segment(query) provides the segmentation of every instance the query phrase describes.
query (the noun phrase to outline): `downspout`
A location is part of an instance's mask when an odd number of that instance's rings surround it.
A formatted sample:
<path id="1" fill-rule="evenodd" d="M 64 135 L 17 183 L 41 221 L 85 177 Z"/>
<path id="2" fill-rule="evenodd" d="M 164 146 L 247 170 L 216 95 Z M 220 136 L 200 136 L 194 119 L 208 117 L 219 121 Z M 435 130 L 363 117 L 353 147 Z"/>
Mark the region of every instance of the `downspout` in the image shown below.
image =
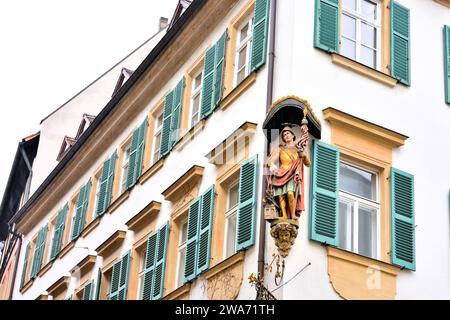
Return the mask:
<path id="1" fill-rule="evenodd" d="M 267 88 L 266 113 L 268 112 L 272 104 L 273 98 L 273 86 L 274 70 L 275 48 L 276 14 L 277 0 L 271 0 L 271 11 L 269 25 L 270 42 L 269 47 L 268 75 Z M 261 205 L 260 218 L 259 240 L 258 263 L 258 274 L 260 279 L 264 278 L 265 250 L 265 235 L 266 225 L 264 217 L 264 209 Z M 264 147 L 264 163 L 266 163 L 268 155 L 268 151 L 270 150 L 270 134 L 268 131 L 267 140 Z M 263 182 L 261 195 L 261 199 L 264 199 L 266 187 L 266 180 L 262 178 Z M 264 174 L 264 168 L 263 170 L 263 176 Z"/>

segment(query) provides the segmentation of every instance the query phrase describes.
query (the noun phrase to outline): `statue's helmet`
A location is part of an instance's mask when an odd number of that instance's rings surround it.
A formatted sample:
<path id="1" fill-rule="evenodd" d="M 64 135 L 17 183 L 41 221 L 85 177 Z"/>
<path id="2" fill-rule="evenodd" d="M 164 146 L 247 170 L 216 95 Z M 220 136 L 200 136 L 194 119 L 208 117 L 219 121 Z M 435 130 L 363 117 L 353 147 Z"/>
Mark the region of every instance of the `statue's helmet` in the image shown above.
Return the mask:
<path id="1" fill-rule="evenodd" d="M 285 126 L 282 130 L 280 136 L 281 134 L 281 140 L 282 138 L 283 142 L 287 142 L 284 139 L 284 132 L 288 131 L 289 132 L 294 136 L 293 141 L 297 140 L 296 139 L 296 136 L 291 126 Z"/>

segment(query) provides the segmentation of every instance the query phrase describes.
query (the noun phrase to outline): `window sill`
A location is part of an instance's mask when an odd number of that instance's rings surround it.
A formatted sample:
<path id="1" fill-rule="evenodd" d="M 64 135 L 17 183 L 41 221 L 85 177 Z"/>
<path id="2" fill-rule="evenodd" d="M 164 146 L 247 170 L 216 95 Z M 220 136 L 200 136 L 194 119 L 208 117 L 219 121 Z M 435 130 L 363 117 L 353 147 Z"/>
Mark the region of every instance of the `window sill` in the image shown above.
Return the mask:
<path id="1" fill-rule="evenodd" d="M 225 96 L 222 100 L 219 107 L 222 111 L 227 109 L 235 100 L 253 84 L 256 80 L 256 71 L 254 71 L 248 75 L 241 83 Z"/>
<path id="2" fill-rule="evenodd" d="M 38 273 L 37 275 L 40 277 L 41 277 L 52 267 L 54 260 L 49 261 L 46 265 L 44 265 Z"/>
<path id="3" fill-rule="evenodd" d="M 190 283 L 187 283 L 182 286 L 165 295 L 162 299 L 163 300 L 189 300 L 189 296 L 188 295 L 190 291 L 191 285 Z"/>
<path id="4" fill-rule="evenodd" d="M 379 299 L 395 299 L 396 293 L 396 279 L 399 272 L 400 268 L 388 263 L 363 256 L 337 248 L 328 246 L 327 248 L 328 264 L 328 272 L 331 284 L 337 293 L 344 299 L 362 299 L 366 300 Z"/>
<path id="5" fill-rule="evenodd" d="M 149 179 L 157 172 L 163 167 L 164 163 L 164 158 L 159 159 L 159 160 L 149 167 L 144 169 L 144 172 L 139 179 L 139 184 L 143 184 Z"/>
<path id="6" fill-rule="evenodd" d="M 85 237 L 93 231 L 100 223 L 101 218 L 103 215 L 97 217 L 86 226 L 82 232 L 80 236 L 81 237 Z"/>
<path id="7" fill-rule="evenodd" d="M 128 190 L 124 192 L 117 198 L 115 199 L 114 200 L 110 205 L 107 210 L 107 212 L 111 214 L 124 202 L 129 198 L 130 194 L 130 190 Z"/>
<path id="8" fill-rule="evenodd" d="M 74 249 L 75 244 L 75 241 L 72 241 L 70 242 L 60 251 L 59 256 L 60 259 L 64 257 L 73 247 Z"/>
<path id="9" fill-rule="evenodd" d="M 206 119 L 203 119 L 200 121 L 185 134 L 178 140 L 174 146 L 174 149 L 178 151 L 181 150 L 191 141 L 205 128 L 206 123 Z"/>
<path id="10" fill-rule="evenodd" d="M 331 53 L 331 59 L 333 63 L 343 67 L 347 69 L 358 73 L 381 83 L 386 85 L 390 87 L 394 87 L 398 82 L 398 80 L 385 73 L 371 68 L 365 65 L 336 53 Z"/>
<path id="11" fill-rule="evenodd" d="M 447 7 L 450 8 L 450 0 L 434 0 L 435 2 Z"/>
<path id="12" fill-rule="evenodd" d="M 22 294 L 28 290 L 32 285 L 34 281 L 34 279 L 29 279 L 31 280 L 28 280 L 20 290 L 20 294 L 21 292 Z"/>

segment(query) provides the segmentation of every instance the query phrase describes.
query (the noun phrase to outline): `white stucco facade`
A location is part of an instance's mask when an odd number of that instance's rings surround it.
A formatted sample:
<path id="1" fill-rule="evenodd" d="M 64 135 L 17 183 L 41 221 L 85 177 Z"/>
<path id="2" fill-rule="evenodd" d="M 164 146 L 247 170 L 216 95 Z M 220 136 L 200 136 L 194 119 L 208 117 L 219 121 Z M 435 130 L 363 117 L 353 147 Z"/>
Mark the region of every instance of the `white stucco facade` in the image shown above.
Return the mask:
<path id="1" fill-rule="evenodd" d="M 274 87 L 274 100 L 291 94 L 307 100 L 322 124 L 321 141 L 330 143 L 331 136 L 330 125 L 323 117 L 322 110 L 331 107 L 409 137 L 404 145 L 393 150 L 393 166 L 413 174 L 415 178 L 416 271 L 400 270 L 396 281 L 397 299 L 450 299 L 450 211 L 449 206 L 450 172 L 450 107 L 444 100 L 442 27 L 450 22 L 450 9 L 431 1 L 397 0 L 411 11 L 411 87 L 398 84 L 392 88 L 332 63 L 329 55 L 313 47 L 314 27 L 314 1 L 278 0 L 277 12 Z M 131 191 L 130 197 L 112 214 L 106 214 L 99 225 L 87 237 L 78 239 L 73 249 L 61 259 L 57 259 L 49 271 L 37 278 L 26 292 L 20 293 L 20 280 L 25 247 L 42 227 L 93 174 L 143 120 L 169 90 L 173 89 L 188 69 L 211 44 L 215 43 L 236 15 L 247 5 L 247 1 L 239 1 L 170 81 L 148 101 L 148 107 L 128 124 L 127 129 L 123 131 L 69 191 L 29 233 L 25 234 L 18 266 L 18 273 L 13 299 L 35 299 L 89 254 L 96 255 L 95 249 L 117 230 L 127 230 L 125 223 L 154 200 L 162 203 L 156 224 L 157 229 L 171 219 L 172 205 L 161 194 L 193 165 L 204 166 L 199 195 L 216 182 L 217 167 L 209 162 L 205 155 L 247 121 L 257 124 L 257 130 L 250 140 L 249 151 L 250 156 L 258 155 L 259 169 L 257 192 L 258 199 L 256 231 L 259 230 L 265 136 L 262 127 L 266 114 L 267 64 L 257 72 L 256 81 L 225 110 L 218 110 L 209 117 L 203 130 L 180 150 L 173 150 L 165 160 L 163 168 L 143 184 L 137 184 Z M 40 147 L 35 161 L 32 192 L 36 190 L 56 164 L 56 156 L 64 135 L 75 133 L 83 113 L 98 114 L 109 99 L 121 68 L 135 69 L 149 51 L 162 38 L 162 32 L 132 55 L 42 123 Z M 330 282 L 326 247 L 309 239 L 310 205 L 307 199 L 306 208 L 299 221 L 298 237 L 286 261 L 284 280 L 294 279 L 273 293 L 277 299 L 342 299 Z M 248 249 L 245 255 L 242 284 L 237 299 L 255 299 L 256 292 L 247 280 L 251 273 L 257 273 L 259 231 L 257 231 L 255 245 Z M 191 283 L 190 299 L 207 299 L 204 275 L 200 276 Z M 270 263 L 276 250 L 267 222 L 266 227 L 265 264 Z M 131 248 L 135 239 L 132 231 L 128 231 L 119 251 L 123 254 Z M 276 289 L 273 272 L 266 272 L 266 285 L 269 290 Z M 311 170 L 306 167 L 305 174 L 306 196 L 309 200 Z M 68 289 L 69 294 L 80 285 L 73 276 Z M 312 263 L 301 274 L 295 276 L 307 263 Z M 101 267 L 103 261 L 99 257 L 94 268 Z"/>

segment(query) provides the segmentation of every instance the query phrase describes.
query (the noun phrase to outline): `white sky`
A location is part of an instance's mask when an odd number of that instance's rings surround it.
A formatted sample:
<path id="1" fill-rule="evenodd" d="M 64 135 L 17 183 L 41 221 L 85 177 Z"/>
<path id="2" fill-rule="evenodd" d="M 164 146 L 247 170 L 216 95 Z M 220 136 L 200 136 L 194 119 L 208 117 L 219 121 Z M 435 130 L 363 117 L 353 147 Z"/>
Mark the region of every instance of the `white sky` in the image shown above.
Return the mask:
<path id="1" fill-rule="evenodd" d="M 21 139 L 38 131 L 40 121 L 53 110 L 57 108 L 119 61 L 158 31 L 159 19 L 162 15 L 170 20 L 179 0 L 14 0 L 0 2 L 0 57 L 2 74 L 0 78 L 0 141 L 2 153 L 0 159 L 0 202 L 6 184 L 18 144 Z"/>

